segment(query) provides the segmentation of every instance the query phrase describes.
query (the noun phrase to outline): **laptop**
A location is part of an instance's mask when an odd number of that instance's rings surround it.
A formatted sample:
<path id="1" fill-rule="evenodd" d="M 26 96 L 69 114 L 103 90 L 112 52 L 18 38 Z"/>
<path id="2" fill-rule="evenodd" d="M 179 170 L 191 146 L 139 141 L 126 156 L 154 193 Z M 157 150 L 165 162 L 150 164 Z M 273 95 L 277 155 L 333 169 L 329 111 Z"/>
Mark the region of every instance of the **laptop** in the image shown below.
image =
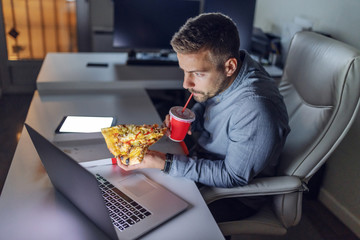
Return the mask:
<path id="1" fill-rule="evenodd" d="M 142 174 L 123 171 L 118 167 L 100 166 L 85 168 L 46 139 L 30 126 L 25 124 L 26 128 L 51 181 L 56 189 L 72 202 L 75 206 L 105 233 L 110 239 L 136 239 L 163 223 L 174 217 L 188 208 L 189 204 L 168 190 Z"/>

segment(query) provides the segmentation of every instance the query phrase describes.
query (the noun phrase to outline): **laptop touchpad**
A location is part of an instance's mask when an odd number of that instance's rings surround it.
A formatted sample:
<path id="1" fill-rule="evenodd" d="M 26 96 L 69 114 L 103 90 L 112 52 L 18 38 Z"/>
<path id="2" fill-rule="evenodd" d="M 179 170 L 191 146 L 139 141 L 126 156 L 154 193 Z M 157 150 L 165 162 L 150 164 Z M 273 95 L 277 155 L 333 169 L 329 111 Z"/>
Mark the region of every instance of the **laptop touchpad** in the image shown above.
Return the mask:
<path id="1" fill-rule="evenodd" d="M 135 175 L 133 175 L 119 182 L 121 186 L 135 195 L 135 196 L 140 197 L 145 194 L 155 189 L 155 186 L 154 186 L 146 180 L 145 176 L 137 174 Z"/>

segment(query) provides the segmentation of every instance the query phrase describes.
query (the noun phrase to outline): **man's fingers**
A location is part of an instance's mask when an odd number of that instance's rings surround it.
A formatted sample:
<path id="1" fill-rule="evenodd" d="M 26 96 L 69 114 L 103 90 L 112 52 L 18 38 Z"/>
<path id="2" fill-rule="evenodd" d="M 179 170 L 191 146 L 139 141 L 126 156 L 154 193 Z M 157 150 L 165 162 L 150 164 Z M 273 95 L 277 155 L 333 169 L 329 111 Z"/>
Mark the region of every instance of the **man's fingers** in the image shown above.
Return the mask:
<path id="1" fill-rule="evenodd" d="M 166 127 L 169 127 L 170 123 L 170 116 L 168 113 L 165 118 L 164 123 Z"/>
<path id="2" fill-rule="evenodd" d="M 168 128 L 165 134 L 166 136 L 170 136 L 170 116 L 168 113 L 168 116 L 167 114 L 163 123 L 164 126 Z"/>
<path id="3" fill-rule="evenodd" d="M 119 158 L 117 158 L 117 165 L 124 170 L 127 171 L 131 170 L 130 167 L 130 166 L 123 164 Z"/>
<path id="4" fill-rule="evenodd" d="M 117 165 L 121 168 L 126 171 L 129 171 L 134 170 L 140 168 L 139 165 L 141 164 L 127 165 L 123 164 L 119 158 L 117 158 Z"/>
<path id="5" fill-rule="evenodd" d="M 118 157 L 117 160 L 117 165 L 121 168 L 125 170 L 128 170 L 126 168 L 127 166 L 123 164 L 122 163 L 120 159 Z"/>

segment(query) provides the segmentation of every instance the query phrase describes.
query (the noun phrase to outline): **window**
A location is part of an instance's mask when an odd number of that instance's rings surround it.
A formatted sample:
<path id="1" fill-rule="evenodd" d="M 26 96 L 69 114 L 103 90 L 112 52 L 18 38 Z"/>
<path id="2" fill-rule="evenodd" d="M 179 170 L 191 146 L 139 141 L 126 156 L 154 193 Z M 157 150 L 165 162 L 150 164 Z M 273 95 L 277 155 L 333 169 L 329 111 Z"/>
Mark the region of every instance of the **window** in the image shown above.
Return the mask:
<path id="1" fill-rule="evenodd" d="M 43 59 L 47 52 L 77 52 L 76 21 L 76 2 L 73 0 L 2 0 L 4 21 L 6 38 L 8 55 L 8 60 L 22 60 Z"/>

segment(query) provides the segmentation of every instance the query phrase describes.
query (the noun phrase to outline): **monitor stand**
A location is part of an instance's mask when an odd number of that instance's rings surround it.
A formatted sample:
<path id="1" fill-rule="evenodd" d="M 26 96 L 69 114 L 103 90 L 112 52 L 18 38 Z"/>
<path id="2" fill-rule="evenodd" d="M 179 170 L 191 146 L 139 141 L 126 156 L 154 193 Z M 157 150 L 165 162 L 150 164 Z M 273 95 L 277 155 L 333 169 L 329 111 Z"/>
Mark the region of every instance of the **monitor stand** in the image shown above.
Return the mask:
<path id="1" fill-rule="evenodd" d="M 134 50 L 132 50 L 128 52 L 128 53 L 127 65 L 131 65 L 152 66 L 178 66 L 178 62 L 176 58 L 177 57 L 170 57 L 169 53 L 167 52 L 151 53 L 138 53 Z"/>

